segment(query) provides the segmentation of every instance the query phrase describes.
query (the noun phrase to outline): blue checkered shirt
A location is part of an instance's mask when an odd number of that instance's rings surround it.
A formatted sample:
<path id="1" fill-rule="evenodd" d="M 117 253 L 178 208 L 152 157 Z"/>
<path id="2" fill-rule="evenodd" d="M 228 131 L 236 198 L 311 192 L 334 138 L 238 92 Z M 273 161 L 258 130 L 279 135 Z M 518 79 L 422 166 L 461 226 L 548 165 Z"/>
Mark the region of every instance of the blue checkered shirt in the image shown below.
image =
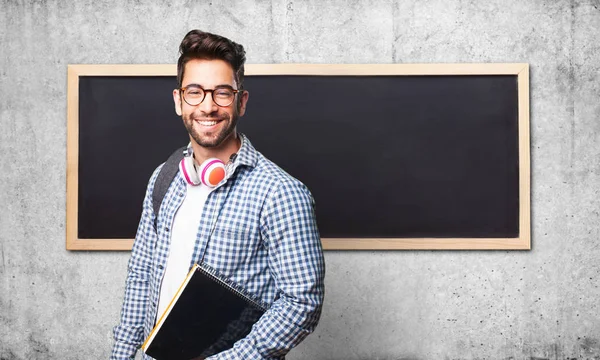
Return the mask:
<path id="1" fill-rule="evenodd" d="M 256 151 L 246 137 L 242 135 L 242 145 L 230 171 L 232 175 L 220 183 L 207 199 L 199 227 L 190 267 L 204 258 L 204 263 L 215 269 L 270 306 L 269 310 L 259 319 L 247 336 L 234 344 L 233 348 L 210 357 L 209 359 L 280 359 L 315 329 L 320 316 L 324 294 L 324 260 L 314 212 L 314 200 L 306 187 Z M 177 175 L 167 191 L 159 211 L 155 229 L 154 225 L 155 217 L 152 204 L 152 192 L 161 165 L 154 172 L 149 182 L 143 205 L 143 210 L 130 258 L 120 322 L 113 330 L 115 341 L 111 359 L 133 359 L 137 350 L 149 334 L 155 323 L 161 283 L 166 266 L 174 217 L 185 196 L 186 184 L 181 174 Z"/>

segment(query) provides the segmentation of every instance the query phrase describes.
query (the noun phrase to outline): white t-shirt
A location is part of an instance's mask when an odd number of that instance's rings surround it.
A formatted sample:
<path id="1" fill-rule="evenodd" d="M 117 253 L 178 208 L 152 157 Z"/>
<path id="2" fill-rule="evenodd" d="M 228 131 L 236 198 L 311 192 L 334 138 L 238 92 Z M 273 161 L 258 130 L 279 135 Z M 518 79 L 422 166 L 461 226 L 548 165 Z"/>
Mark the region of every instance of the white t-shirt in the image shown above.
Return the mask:
<path id="1" fill-rule="evenodd" d="M 170 248 L 165 271 L 162 281 L 158 309 L 158 316 L 157 321 L 166 309 L 188 273 L 199 226 L 200 219 L 208 196 L 213 189 L 201 184 L 197 186 L 192 186 L 187 184 L 186 196 L 176 214 L 174 218 L 170 244 Z"/>

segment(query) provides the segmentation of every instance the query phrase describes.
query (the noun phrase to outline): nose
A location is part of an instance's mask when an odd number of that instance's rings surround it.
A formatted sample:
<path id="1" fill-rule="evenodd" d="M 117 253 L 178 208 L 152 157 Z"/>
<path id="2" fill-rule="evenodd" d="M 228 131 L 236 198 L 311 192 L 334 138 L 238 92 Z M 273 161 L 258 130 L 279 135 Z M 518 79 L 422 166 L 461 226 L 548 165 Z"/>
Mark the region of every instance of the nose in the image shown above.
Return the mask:
<path id="1" fill-rule="evenodd" d="M 218 111 L 218 106 L 213 100 L 213 95 L 212 91 L 208 91 L 205 93 L 205 97 L 203 101 L 198 105 L 201 112 L 208 114 Z"/>

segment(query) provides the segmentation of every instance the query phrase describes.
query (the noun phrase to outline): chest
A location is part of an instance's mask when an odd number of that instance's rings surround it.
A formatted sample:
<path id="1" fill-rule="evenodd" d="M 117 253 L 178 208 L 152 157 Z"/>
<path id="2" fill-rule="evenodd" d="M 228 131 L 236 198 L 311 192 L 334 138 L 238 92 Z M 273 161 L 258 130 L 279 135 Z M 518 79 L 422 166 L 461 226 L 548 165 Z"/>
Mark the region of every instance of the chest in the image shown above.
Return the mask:
<path id="1" fill-rule="evenodd" d="M 196 214 L 193 222 L 188 222 L 184 225 L 190 227 L 195 235 L 190 265 L 203 261 L 233 279 L 238 278 L 249 269 L 263 267 L 267 260 L 267 250 L 264 244 L 263 233 L 261 226 L 261 215 L 267 192 L 255 187 L 244 186 L 243 181 L 231 181 L 207 194 L 203 201 L 195 200 L 191 202 L 185 184 L 178 183 L 166 193 L 157 222 L 156 264 L 158 269 L 164 268 L 169 252 L 177 240 L 178 231 L 172 227 L 176 224 L 181 224 L 179 211 Z"/>

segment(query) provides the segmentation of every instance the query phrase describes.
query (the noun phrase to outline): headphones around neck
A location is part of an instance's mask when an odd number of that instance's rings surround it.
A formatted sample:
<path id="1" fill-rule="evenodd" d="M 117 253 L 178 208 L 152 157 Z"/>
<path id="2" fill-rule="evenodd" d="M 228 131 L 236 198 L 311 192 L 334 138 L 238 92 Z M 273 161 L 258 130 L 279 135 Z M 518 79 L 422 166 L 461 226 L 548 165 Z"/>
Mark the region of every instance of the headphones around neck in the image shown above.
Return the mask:
<path id="1" fill-rule="evenodd" d="M 193 150 L 190 144 L 184 154 L 184 156 L 179 165 L 182 174 L 187 183 L 193 186 L 197 186 L 201 184 L 211 188 L 215 187 L 226 177 L 227 167 L 224 162 L 217 158 L 210 158 L 206 160 L 198 166 L 195 161 L 193 155 Z M 233 154 L 230 158 L 229 163 L 233 162 L 237 154 Z"/>

